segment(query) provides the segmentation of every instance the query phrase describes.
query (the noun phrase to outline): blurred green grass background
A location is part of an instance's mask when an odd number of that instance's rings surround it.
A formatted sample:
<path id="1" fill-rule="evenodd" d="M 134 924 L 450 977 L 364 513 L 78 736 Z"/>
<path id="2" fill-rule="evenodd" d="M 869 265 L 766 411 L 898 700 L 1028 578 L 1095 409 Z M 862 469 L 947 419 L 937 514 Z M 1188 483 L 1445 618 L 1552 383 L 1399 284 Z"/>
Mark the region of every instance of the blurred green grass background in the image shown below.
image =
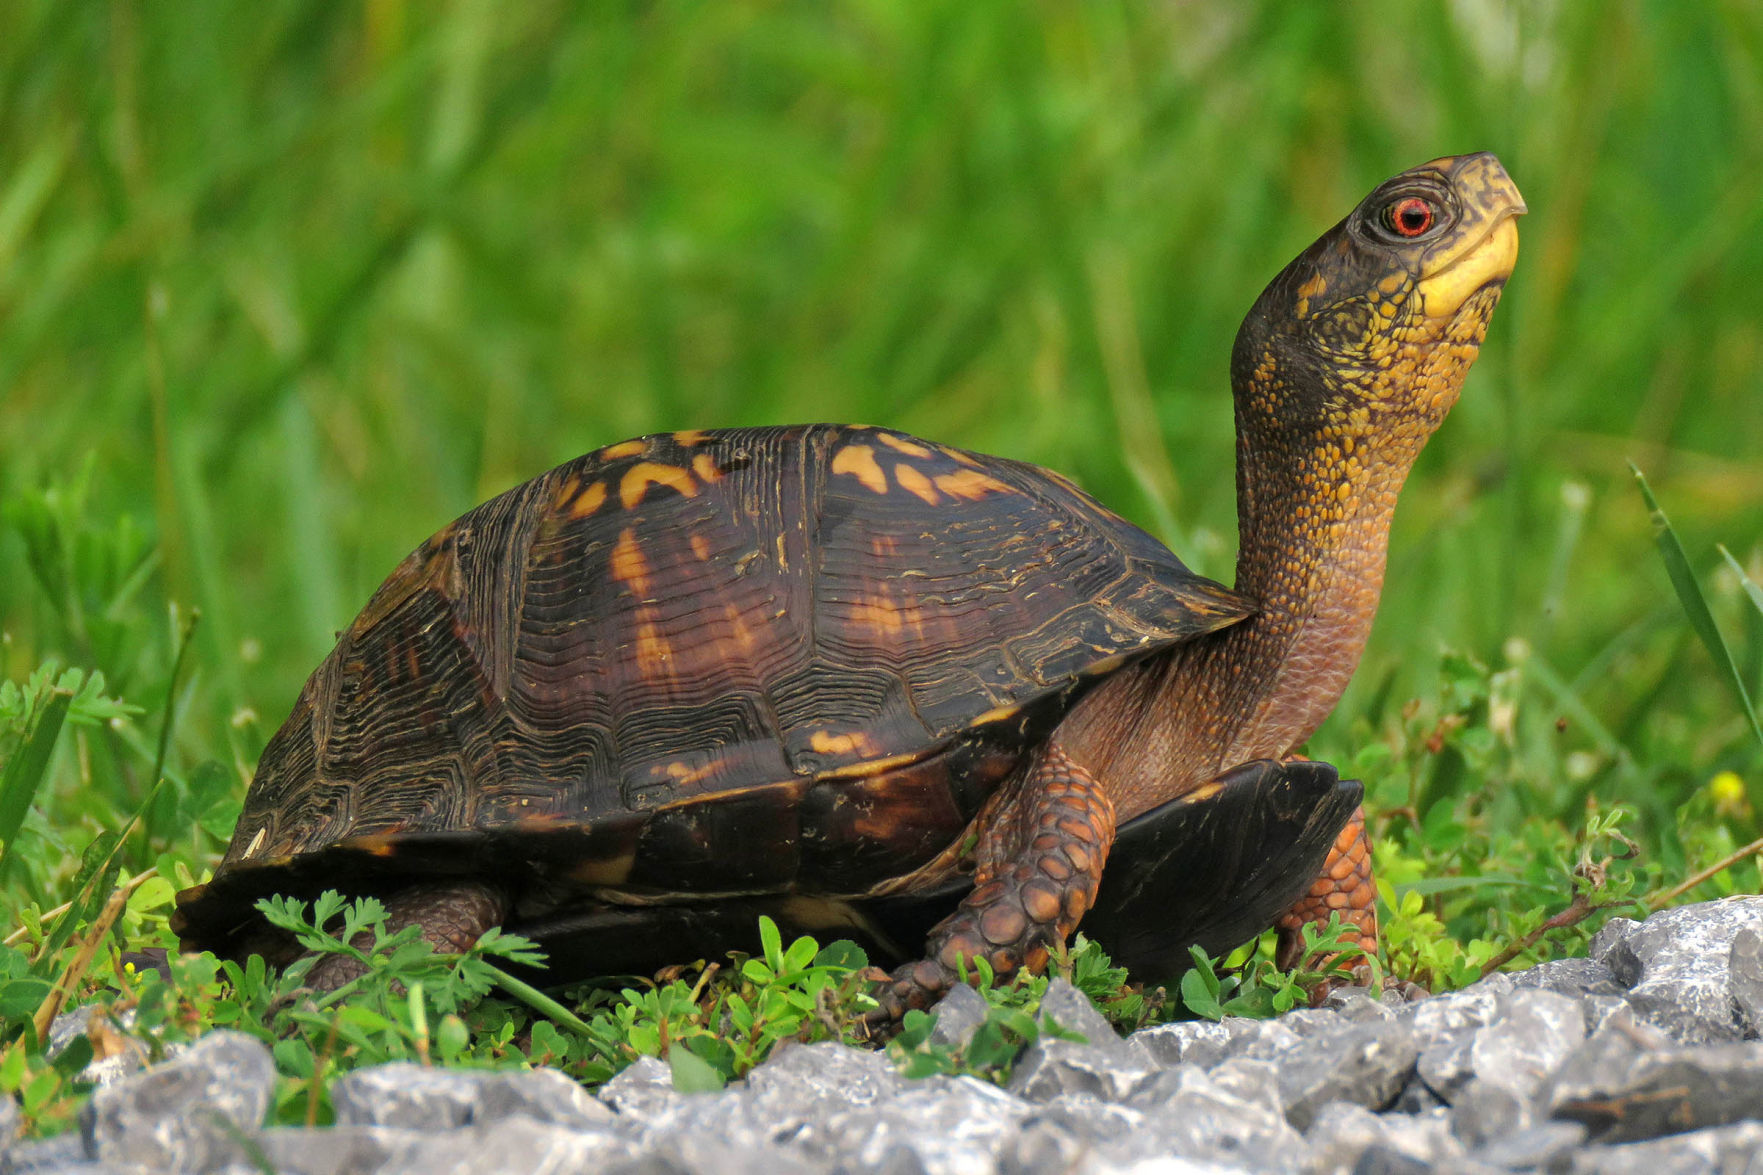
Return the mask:
<path id="1" fill-rule="evenodd" d="M 1550 787 L 1515 792 L 1508 815 L 1570 814 L 1590 791 L 1638 803 L 1673 853 L 1672 813 L 1721 769 L 1757 776 L 1758 749 L 1672 598 L 1625 462 L 1646 468 L 1710 586 L 1748 681 L 1759 682 L 1763 635 L 1712 554 L 1721 540 L 1758 576 L 1763 544 L 1763 10 L 1753 3 L 1056 3 L 760 2 L 598 4 L 291 0 L 153 5 L 0 0 L 0 500 L 70 478 L 92 460 L 94 518 L 134 517 L 161 550 L 145 599 L 202 611 L 173 758 L 226 757 L 242 776 L 339 630 L 406 550 L 472 504 L 584 450 L 651 430 L 825 419 L 882 423 L 1061 469 L 1227 582 L 1235 538 L 1228 352 L 1237 323 L 1267 278 L 1388 174 L 1444 152 L 1497 150 L 1530 202 L 1518 270 L 1461 404 L 1421 462 L 1399 512 L 1383 613 L 1354 690 L 1314 745 L 1346 758 L 1408 699 L 1435 688 L 1441 647 L 1522 671 L 1526 721 L 1511 736 L 1560 766 Z M 156 706 L 171 638 L 102 642 L 28 573 L 19 534 L 0 528 L 0 670 L 18 680 L 45 657 L 100 669 L 135 701 Z M 64 793 L 91 773 L 69 757 L 57 773 Z"/>

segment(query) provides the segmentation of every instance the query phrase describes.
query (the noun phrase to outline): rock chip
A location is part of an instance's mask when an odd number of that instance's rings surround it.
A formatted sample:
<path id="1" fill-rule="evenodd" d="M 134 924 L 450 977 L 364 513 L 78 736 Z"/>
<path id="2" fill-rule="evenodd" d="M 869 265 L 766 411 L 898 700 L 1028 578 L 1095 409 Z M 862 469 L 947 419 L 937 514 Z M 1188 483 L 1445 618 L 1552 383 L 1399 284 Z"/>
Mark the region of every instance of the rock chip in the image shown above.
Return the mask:
<path id="1" fill-rule="evenodd" d="M 1563 1168 L 1577 1175 L 1751 1175 L 1763 1168 L 1763 1122 L 1748 1121 L 1734 1125 L 1681 1134 L 1650 1141 L 1584 1148 L 1572 1156 L 1571 1165 Z"/>
<path id="2" fill-rule="evenodd" d="M 1513 985 L 1520 988 L 1536 988 L 1574 997 L 1590 995 L 1619 996 L 1626 990 L 1609 968 L 1592 959 L 1577 956 L 1546 961 L 1512 976 Z"/>
<path id="3" fill-rule="evenodd" d="M 1374 1171 L 1436 1171 L 1468 1172 L 1471 1168 L 1465 1150 L 1451 1132 L 1448 1118 L 1440 1111 L 1418 1115 L 1378 1115 L 1360 1105 L 1337 1100 L 1321 1108 L 1304 1134 L 1312 1153 L 1302 1170 L 1320 1173 Z"/>
<path id="4" fill-rule="evenodd" d="M 1465 1147 L 1474 1150 L 1506 1136 L 1530 1128 L 1535 1118 L 1532 1100 L 1516 1092 L 1510 1084 L 1472 1078 L 1456 1093 L 1451 1106 L 1452 1130 Z"/>
<path id="5" fill-rule="evenodd" d="M 1729 957 L 1729 981 L 1733 997 L 1738 1006 L 1750 1038 L 1763 1037 L 1763 931 L 1747 927 L 1739 931 L 1734 937 Z"/>
<path id="6" fill-rule="evenodd" d="M 1547 1121 L 1489 1140 L 1472 1153 L 1472 1158 L 1497 1169 L 1554 1171 L 1564 1169 L 1571 1161 L 1573 1153 L 1580 1148 L 1587 1138 L 1586 1128 L 1578 1122 Z"/>
<path id="7" fill-rule="evenodd" d="M 254 1037 L 234 1031 L 216 1031 L 198 1041 L 177 1057 L 97 1089 L 81 1113 L 81 1130 L 88 1156 L 108 1163 L 132 1164 L 152 1170 L 209 1169 L 246 1158 L 238 1137 L 256 1130 L 270 1106 L 276 1071 L 269 1049 Z"/>
<path id="8" fill-rule="evenodd" d="M 519 1115 L 538 1121 L 576 1127 L 612 1121 L 614 1114 L 573 1080 L 554 1069 L 488 1071 L 438 1069 L 407 1062 L 396 1062 L 354 1071 L 332 1082 L 331 1095 L 338 1124 L 388 1126 L 419 1130 L 444 1130 Z"/>
<path id="9" fill-rule="evenodd" d="M 78 1131 L 61 1134 L 47 1139 L 27 1142 L 13 1141 L 11 1147 L 0 1158 L 0 1171 L 7 1175 L 37 1175 L 35 1173 L 68 1170 L 97 1170 L 96 1165 L 87 1166 L 89 1158 L 85 1142 Z"/>
<path id="10" fill-rule="evenodd" d="M 1278 1019 L 1262 1020 L 1231 1016 L 1219 1021 L 1187 1021 L 1159 1025 L 1139 1030 L 1127 1039 L 1128 1048 L 1135 1057 L 1150 1066 L 1159 1068 L 1186 1063 L 1208 1068 L 1232 1058 L 1269 1059 L 1296 1045 L 1304 1037 L 1293 1028 L 1292 1017 L 1301 1014 L 1294 1012 Z M 1344 1022 L 1338 1014 L 1320 1013 L 1327 1028 L 1337 1028 Z"/>
<path id="11" fill-rule="evenodd" d="M 1092 1047 L 1122 1058 L 1126 1055 L 1126 1045 L 1103 1015 L 1083 992 L 1062 978 L 1054 978 L 1049 982 L 1035 1018 L 1045 1032 L 1054 1025 L 1059 1032 L 1079 1034 Z"/>
<path id="12" fill-rule="evenodd" d="M 424 1132 L 419 1144 L 399 1152 L 373 1171 L 378 1175 L 565 1175 L 572 1172 L 608 1170 L 643 1158 L 644 1152 L 631 1139 L 608 1127 L 574 1129 L 517 1115 L 454 1130 Z"/>
<path id="13" fill-rule="evenodd" d="M 1716 901 L 1658 911 L 1640 923 L 1613 917 L 1593 938 L 1590 957 L 1607 967 L 1627 990 L 1626 997 L 1639 1014 L 1682 1044 L 1741 1040 L 1753 1031 L 1732 983 L 1732 950 L 1741 931 L 1763 931 L 1763 896 L 1737 896 Z"/>
<path id="14" fill-rule="evenodd" d="M 328 1127 L 281 1127 L 264 1130 L 256 1136 L 255 1143 L 278 1175 L 361 1175 L 378 1171 L 425 1144 L 432 1136 L 422 1131 L 373 1126 L 337 1125 Z"/>
<path id="15" fill-rule="evenodd" d="M 1278 1077 L 1284 1111 L 1289 1122 L 1300 1130 L 1307 1130 L 1325 1105 L 1332 1101 L 1345 1101 L 1374 1110 L 1389 1106 L 1415 1069 L 1418 1052 L 1412 1028 L 1398 1020 L 1350 1023 L 1328 1034 L 1308 1038 L 1281 1057 Z"/>
<path id="16" fill-rule="evenodd" d="M 1143 1113 L 1174 1155 L 1226 1163 L 1249 1171 L 1290 1171 L 1309 1150 L 1303 1139 L 1287 1121 L 1278 1099 L 1277 1068 L 1272 1062 L 1236 1058 L 1211 1075 L 1193 1065 L 1159 1071 L 1132 1093 L 1128 1105 Z"/>
<path id="17" fill-rule="evenodd" d="M 821 1149 L 821 1157 L 837 1161 L 844 1170 L 877 1171 L 891 1164 L 903 1171 L 916 1171 L 931 1175 L 953 1175 L 990 1169 L 1004 1141 L 1033 1107 L 989 1083 L 965 1076 L 936 1075 L 910 1083 L 904 1093 L 877 1106 L 850 1110 L 833 1117 L 825 1136 L 833 1142 Z"/>
<path id="18" fill-rule="evenodd" d="M 929 1037 L 931 1043 L 949 1047 L 964 1048 L 988 1016 L 990 1007 L 984 996 L 968 984 L 956 984 L 935 1006 L 936 1023 Z"/>
<path id="19" fill-rule="evenodd" d="M 1026 1051 L 1013 1072 L 1008 1087 L 1011 1093 L 1030 1102 L 1044 1103 L 1064 1094 L 1085 1094 L 1109 1101 L 1122 1101 L 1153 1070 L 1130 1053 L 1054 1038 L 1042 1037 Z"/>
<path id="20" fill-rule="evenodd" d="M 1499 997 L 1495 1022 L 1474 1033 L 1470 1051 L 1470 1062 L 1474 1075 L 1484 1081 L 1506 1084 L 1524 1098 L 1532 1097 L 1572 1050 L 1584 1041 L 1586 1034 L 1583 1010 L 1574 999 L 1548 991 L 1519 989 Z"/>
<path id="21" fill-rule="evenodd" d="M 1597 1142 L 1622 1142 L 1730 1124 L 1746 1119 L 1763 1118 L 1763 1041 L 1722 1045 L 1670 1048 L 1647 1051 L 1607 1048 L 1608 1064 L 1587 1064 L 1580 1054 L 1555 1077 L 1547 1097 L 1552 1115 L 1583 1123 Z"/>
<path id="22" fill-rule="evenodd" d="M 674 1090 L 670 1066 L 654 1057 L 642 1056 L 601 1086 L 597 1092 L 599 1100 L 627 1120 L 639 1124 L 654 1122 L 670 1116 L 687 1097 Z"/>

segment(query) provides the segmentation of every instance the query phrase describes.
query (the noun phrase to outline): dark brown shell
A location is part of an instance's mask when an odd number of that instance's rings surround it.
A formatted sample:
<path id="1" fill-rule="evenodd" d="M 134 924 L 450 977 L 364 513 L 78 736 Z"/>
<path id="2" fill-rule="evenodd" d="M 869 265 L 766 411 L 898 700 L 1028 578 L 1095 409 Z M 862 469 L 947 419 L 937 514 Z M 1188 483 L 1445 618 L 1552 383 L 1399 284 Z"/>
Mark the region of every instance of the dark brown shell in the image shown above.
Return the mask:
<path id="1" fill-rule="evenodd" d="M 864 892 L 914 869 L 952 844 L 984 800 L 1089 681 L 1121 664 L 1233 622 L 1253 610 L 1242 598 L 1186 569 L 1166 548 L 1049 471 L 872 428 L 821 425 L 660 435 L 622 443 L 572 461 L 473 510 L 423 544 L 385 582 L 303 689 L 291 716 L 266 748 L 232 841 L 213 883 L 180 899 L 185 937 L 205 946 L 264 892 L 313 890 L 350 874 L 517 873 L 526 904 L 589 891 L 643 901 L 678 893 Z"/>

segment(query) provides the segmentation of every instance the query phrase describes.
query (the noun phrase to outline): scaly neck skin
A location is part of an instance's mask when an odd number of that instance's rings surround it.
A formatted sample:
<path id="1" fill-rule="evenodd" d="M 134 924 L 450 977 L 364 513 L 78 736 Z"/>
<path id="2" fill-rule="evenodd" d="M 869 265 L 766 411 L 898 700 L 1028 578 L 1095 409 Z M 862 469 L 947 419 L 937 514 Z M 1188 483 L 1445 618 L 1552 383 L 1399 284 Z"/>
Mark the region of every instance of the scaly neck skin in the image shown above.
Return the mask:
<path id="1" fill-rule="evenodd" d="M 1441 340 L 1393 346 L 1373 357 L 1388 363 L 1324 365 L 1276 348 L 1240 350 L 1233 365 L 1238 425 L 1239 552 L 1237 590 L 1260 603 L 1258 615 L 1114 678 L 1084 700 L 1059 732 L 1066 749 L 1104 776 L 1122 820 L 1201 785 L 1242 761 L 1286 756 L 1305 741 L 1333 708 L 1358 664 L 1381 594 L 1389 528 L 1398 494 L 1421 448 L 1453 404 L 1487 323 L 1485 312 L 1452 324 Z"/>
<path id="2" fill-rule="evenodd" d="M 1385 570 L 1389 528 L 1398 494 L 1424 439 L 1373 420 L 1369 414 L 1346 413 L 1313 434 L 1258 435 L 1239 408 L 1238 497 L 1240 538 L 1236 590 L 1258 601 L 1262 612 L 1192 651 L 1182 678 L 1220 678 L 1231 683 L 1221 701 L 1236 718 L 1214 770 L 1250 759 L 1285 756 L 1304 742 L 1332 710 L 1357 666 L 1377 608 Z"/>

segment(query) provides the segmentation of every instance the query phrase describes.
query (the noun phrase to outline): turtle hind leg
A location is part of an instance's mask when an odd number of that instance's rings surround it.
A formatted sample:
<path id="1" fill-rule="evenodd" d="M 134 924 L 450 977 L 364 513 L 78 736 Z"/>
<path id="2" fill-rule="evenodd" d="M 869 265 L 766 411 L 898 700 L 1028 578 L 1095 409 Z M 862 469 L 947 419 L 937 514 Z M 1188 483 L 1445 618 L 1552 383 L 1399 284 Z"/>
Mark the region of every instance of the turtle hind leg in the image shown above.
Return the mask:
<path id="1" fill-rule="evenodd" d="M 1310 888 L 1277 920 L 1278 942 L 1275 954 L 1276 965 L 1285 971 L 1297 967 L 1304 959 L 1303 927 L 1307 925 L 1326 926 L 1332 914 L 1337 914 L 1348 933 L 1343 938 L 1374 956 L 1378 947 L 1375 886 L 1373 880 L 1370 846 L 1366 832 L 1363 807 L 1359 807 L 1341 830 L 1328 853 L 1323 869 Z"/>
<path id="2" fill-rule="evenodd" d="M 1049 746 L 982 831 L 974 887 L 955 912 L 930 931 L 927 958 L 898 968 L 878 995 L 879 1007 L 870 1019 L 877 1025 L 898 1021 L 905 1011 L 935 1003 L 976 959 L 984 959 L 1000 979 L 1025 966 L 1038 973 L 1045 967 L 1052 949 L 1064 942 L 1094 901 L 1115 828 L 1115 808 L 1098 781 L 1054 744 Z"/>
<path id="3" fill-rule="evenodd" d="M 385 901 L 387 933 L 393 933 L 409 925 L 420 925 L 422 938 L 429 942 L 437 953 L 460 953 L 472 946 L 485 931 L 503 921 L 510 907 L 507 895 L 497 887 L 474 881 L 433 882 L 410 887 L 396 893 Z M 350 955 L 332 954 L 320 960 L 308 974 L 307 984 L 320 991 L 333 991 L 365 973 L 366 968 Z M 371 931 L 357 936 L 353 945 L 365 950 L 372 946 Z"/>

